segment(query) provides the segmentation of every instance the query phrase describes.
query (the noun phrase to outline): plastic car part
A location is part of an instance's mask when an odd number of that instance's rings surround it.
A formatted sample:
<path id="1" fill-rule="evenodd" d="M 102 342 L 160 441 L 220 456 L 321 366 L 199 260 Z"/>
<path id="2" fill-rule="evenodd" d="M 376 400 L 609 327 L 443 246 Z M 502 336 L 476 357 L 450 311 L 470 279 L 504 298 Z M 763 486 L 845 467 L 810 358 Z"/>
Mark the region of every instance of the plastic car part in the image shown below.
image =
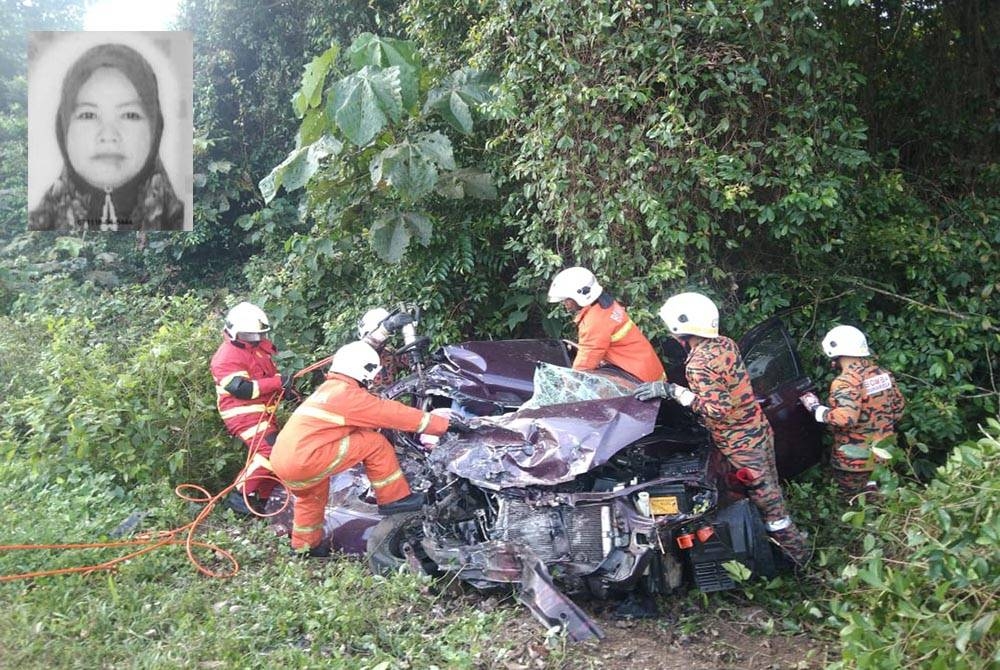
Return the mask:
<path id="1" fill-rule="evenodd" d="M 570 638 L 577 642 L 592 639 L 603 639 L 605 635 L 602 629 L 575 604 L 555 587 L 545 565 L 527 549 L 522 553 L 523 565 L 521 579 L 521 587 L 518 591 L 518 598 L 546 627 L 559 626 L 565 629 Z"/>

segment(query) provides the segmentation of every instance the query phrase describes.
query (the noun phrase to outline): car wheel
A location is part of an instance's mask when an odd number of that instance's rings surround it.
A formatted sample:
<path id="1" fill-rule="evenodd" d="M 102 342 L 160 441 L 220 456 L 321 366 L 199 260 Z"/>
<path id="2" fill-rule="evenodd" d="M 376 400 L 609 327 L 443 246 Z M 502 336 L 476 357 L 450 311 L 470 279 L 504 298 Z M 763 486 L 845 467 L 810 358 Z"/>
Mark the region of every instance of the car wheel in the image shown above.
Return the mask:
<path id="1" fill-rule="evenodd" d="M 366 555 L 371 570 L 376 574 L 388 575 L 399 571 L 402 566 L 408 564 L 407 549 L 412 550 L 427 572 L 429 561 L 419 544 L 423 536 L 422 524 L 423 517 L 420 511 L 406 514 L 398 514 L 383 518 L 373 529 L 368 539 Z"/>

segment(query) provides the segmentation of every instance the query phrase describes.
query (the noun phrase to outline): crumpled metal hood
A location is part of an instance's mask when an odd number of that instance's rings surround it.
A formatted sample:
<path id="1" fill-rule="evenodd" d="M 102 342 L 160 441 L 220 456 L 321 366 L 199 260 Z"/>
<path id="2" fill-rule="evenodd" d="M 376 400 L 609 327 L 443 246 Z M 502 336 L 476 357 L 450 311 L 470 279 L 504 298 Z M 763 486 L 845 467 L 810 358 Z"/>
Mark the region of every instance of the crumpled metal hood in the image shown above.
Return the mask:
<path id="1" fill-rule="evenodd" d="M 550 405 L 477 420 L 474 432 L 442 441 L 429 457 L 436 467 L 443 468 L 484 488 L 493 490 L 534 485 L 550 485 L 566 482 L 608 461 L 616 452 L 654 430 L 660 402 L 641 402 L 630 396 L 591 400 Z"/>

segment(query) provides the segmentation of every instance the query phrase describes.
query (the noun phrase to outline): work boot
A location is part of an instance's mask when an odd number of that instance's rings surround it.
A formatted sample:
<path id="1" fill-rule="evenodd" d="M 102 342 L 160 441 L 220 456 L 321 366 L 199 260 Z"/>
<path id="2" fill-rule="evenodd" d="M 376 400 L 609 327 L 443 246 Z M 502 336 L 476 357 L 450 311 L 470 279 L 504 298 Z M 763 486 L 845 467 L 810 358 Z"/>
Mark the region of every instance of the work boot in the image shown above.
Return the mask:
<path id="1" fill-rule="evenodd" d="M 290 556 L 293 558 L 303 559 L 316 558 L 328 558 L 331 553 L 331 549 L 329 543 L 324 543 L 315 547 L 307 548 L 304 547 L 299 549 L 291 548 L 290 551 Z"/>
<path id="2" fill-rule="evenodd" d="M 425 503 L 425 497 L 423 493 L 419 492 L 414 492 L 399 500 L 382 505 L 378 505 L 378 510 L 379 514 L 386 516 L 403 513 L 420 511 Z"/>
<path id="3" fill-rule="evenodd" d="M 800 530 L 799 532 L 794 523 L 783 529 L 769 532 L 770 537 L 780 548 L 784 554 L 797 570 L 802 570 L 811 559 L 814 550 L 808 540 L 808 535 Z"/>

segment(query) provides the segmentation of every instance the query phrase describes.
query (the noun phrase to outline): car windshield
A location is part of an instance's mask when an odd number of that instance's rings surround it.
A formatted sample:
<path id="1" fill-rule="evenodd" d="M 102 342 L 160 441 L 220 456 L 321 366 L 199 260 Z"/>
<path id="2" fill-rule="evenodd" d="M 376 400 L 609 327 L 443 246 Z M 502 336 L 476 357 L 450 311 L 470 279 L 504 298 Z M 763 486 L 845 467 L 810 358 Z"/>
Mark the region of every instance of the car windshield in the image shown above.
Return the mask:
<path id="1" fill-rule="evenodd" d="M 535 370 L 533 382 L 534 390 L 532 397 L 522 405 L 520 409 L 530 409 L 579 401 L 616 398 L 630 395 L 636 387 L 635 383 L 605 371 L 580 371 L 540 362 Z"/>

